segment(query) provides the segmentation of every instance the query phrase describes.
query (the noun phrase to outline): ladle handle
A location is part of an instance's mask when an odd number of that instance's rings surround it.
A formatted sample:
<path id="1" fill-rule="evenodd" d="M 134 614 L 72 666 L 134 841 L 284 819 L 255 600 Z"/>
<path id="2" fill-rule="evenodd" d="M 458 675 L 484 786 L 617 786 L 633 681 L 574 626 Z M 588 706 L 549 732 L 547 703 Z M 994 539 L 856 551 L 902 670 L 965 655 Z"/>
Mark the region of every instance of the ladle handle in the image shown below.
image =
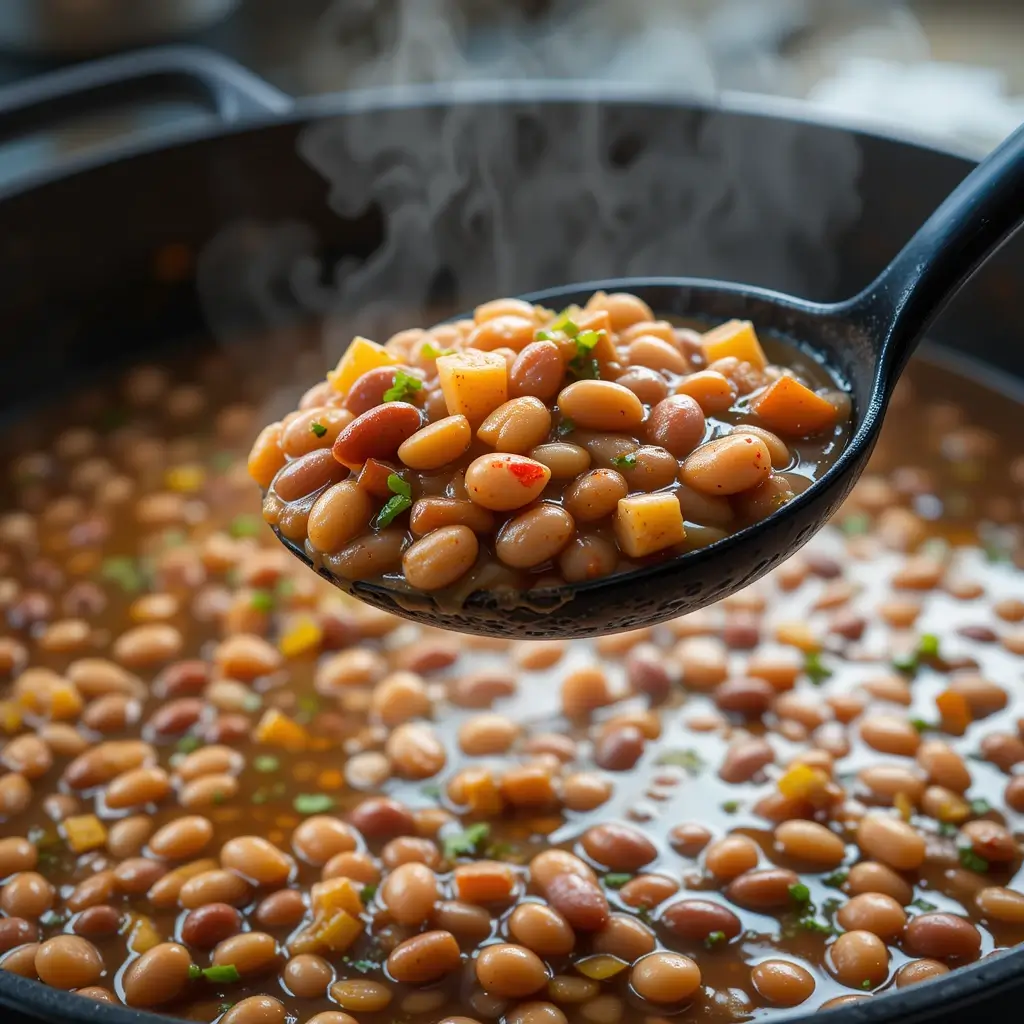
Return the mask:
<path id="1" fill-rule="evenodd" d="M 877 338 L 881 366 L 891 384 L 897 379 L 930 323 L 980 266 L 1024 221 L 1024 128 L 1023 124 L 978 165 L 934 212 L 886 268 L 867 288 L 848 302 L 844 313 Z"/>

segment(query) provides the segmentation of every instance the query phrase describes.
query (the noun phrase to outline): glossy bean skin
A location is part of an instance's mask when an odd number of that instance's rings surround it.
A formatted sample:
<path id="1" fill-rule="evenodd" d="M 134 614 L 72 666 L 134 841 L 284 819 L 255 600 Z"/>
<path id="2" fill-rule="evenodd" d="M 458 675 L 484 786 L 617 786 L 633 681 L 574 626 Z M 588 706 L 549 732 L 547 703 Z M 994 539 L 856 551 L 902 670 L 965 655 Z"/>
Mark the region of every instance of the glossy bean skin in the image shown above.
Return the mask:
<path id="1" fill-rule="evenodd" d="M 142 1009 L 157 1007 L 171 1002 L 183 991 L 188 982 L 191 956 L 183 946 L 172 943 L 163 943 L 147 951 L 126 970 L 122 980 L 125 1002 L 130 1006 Z"/>

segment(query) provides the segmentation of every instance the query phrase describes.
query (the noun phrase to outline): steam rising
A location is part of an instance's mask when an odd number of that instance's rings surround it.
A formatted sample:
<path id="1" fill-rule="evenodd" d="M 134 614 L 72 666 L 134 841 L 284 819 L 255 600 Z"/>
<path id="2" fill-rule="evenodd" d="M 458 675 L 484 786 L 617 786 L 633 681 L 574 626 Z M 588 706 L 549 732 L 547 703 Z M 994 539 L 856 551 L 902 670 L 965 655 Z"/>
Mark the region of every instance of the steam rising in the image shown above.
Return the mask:
<path id="1" fill-rule="evenodd" d="M 376 206 L 384 223 L 382 244 L 363 262 L 347 259 L 325 266 L 314 226 L 294 222 L 233 224 L 214 239 L 200 261 L 200 286 L 214 331 L 236 327 L 281 329 L 304 313 L 325 318 L 326 326 L 319 376 L 357 331 L 382 340 L 442 300 L 465 310 L 481 299 L 602 277 L 685 274 L 736 279 L 809 295 L 827 292 L 835 266 L 826 241 L 857 218 L 859 154 L 855 141 L 840 134 L 808 152 L 796 127 L 752 118 L 744 132 L 715 114 L 678 116 L 662 102 L 643 103 L 635 82 L 685 84 L 687 95 L 710 95 L 713 80 L 705 47 L 678 16 L 667 19 L 674 0 L 644 4 L 644 16 L 664 10 L 637 42 L 634 5 L 609 0 L 630 44 L 613 53 L 587 44 L 596 6 L 557 5 L 542 41 L 514 24 L 494 52 L 467 54 L 453 0 L 393 0 L 394 16 L 381 53 L 354 76 L 357 85 L 378 86 L 439 77 L 472 81 L 456 91 L 471 103 L 426 102 L 414 115 L 401 108 L 311 122 L 298 139 L 299 155 L 325 180 L 330 210 L 348 219 Z M 600 103 L 601 93 L 624 93 L 611 86 L 556 86 L 553 90 L 499 80 L 535 78 L 574 59 L 605 62 L 639 102 Z M 368 45 L 358 33 L 347 42 L 342 20 L 360 15 L 359 2 L 334 6 L 324 30 L 339 61 Z M 542 92 L 574 95 L 579 102 L 543 103 Z M 273 403 L 276 412 L 295 399 L 293 389 Z"/>

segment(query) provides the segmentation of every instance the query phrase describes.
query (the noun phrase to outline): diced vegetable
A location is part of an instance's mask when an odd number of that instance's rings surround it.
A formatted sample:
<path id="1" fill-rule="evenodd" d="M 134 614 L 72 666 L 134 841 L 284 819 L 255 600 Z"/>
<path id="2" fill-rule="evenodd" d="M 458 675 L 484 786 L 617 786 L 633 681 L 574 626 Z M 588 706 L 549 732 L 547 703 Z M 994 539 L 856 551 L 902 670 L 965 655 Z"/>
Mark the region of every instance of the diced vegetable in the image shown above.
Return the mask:
<path id="1" fill-rule="evenodd" d="M 363 932 L 364 928 L 363 921 L 343 910 L 339 910 L 329 917 L 315 922 L 289 941 L 289 950 L 293 955 L 321 952 L 325 950 L 342 953 L 351 947 Z"/>
<path id="2" fill-rule="evenodd" d="M 607 980 L 619 974 L 629 966 L 626 962 L 610 954 L 596 954 L 582 959 L 575 964 L 576 970 L 585 977 L 595 981 L 602 981 Z"/>
<path id="3" fill-rule="evenodd" d="M 311 897 L 313 909 L 316 915 L 325 919 L 330 918 L 340 910 L 356 918 L 365 911 L 361 893 L 362 885 L 346 877 L 337 877 L 314 884 L 311 890 Z"/>
<path id="4" fill-rule="evenodd" d="M 107 830 L 104 824 L 93 814 L 68 817 L 60 825 L 67 845 L 72 852 L 79 854 L 104 847 L 107 840 Z"/>
<path id="5" fill-rule="evenodd" d="M 809 623 L 798 621 L 779 622 L 775 630 L 775 639 L 781 644 L 795 647 L 806 653 L 816 652 L 820 650 L 822 644 Z"/>
<path id="6" fill-rule="evenodd" d="M 396 365 L 397 361 L 381 345 L 362 337 L 356 337 L 345 352 L 334 371 L 328 373 L 327 378 L 333 389 L 343 394 L 347 393 L 358 378 L 370 370 L 386 366 Z"/>
<path id="7" fill-rule="evenodd" d="M 769 364 L 767 358 L 760 344 L 751 321 L 734 319 L 722 324 L 703 335 L 701 341 L 706 361 L 710 363 L 723 358 L 734 357 L 743 362 L 748 362 L 761 371 Z"/>
<path id="8" fill-rule="evenodd" d="M 650 493 L 619 499 L 614 520 L 615 532 L 619 545 L 628 556 L 634 558 L 646 556 L 681 543 L 685 540 L 686 532 L 682 513 L 678 498 L 674 494 L 662 493 Z"/>
<path id="9" fill-rule="evenodd" d="M 473 904 L 486 904 L 507 901 L 513 893 L 515 885 L 515 875 L 508 865 L 495 861 L 481 861 L 473 863 L 460 865 L 455 869 L 454 876 L 455 887 L 459 900 Z"/>
<path id="10" fill-rule="evenodd" d="M 777 781 L 777 788 L 782 795 L 790 799 L 800 799 L 813 801 L 824 793 L 829 778 L 822 770 L 798 763 L 790 767 Z"/>
<path id="11" fill-rule="evenodd" d="M 268 709 L 261 718 L 256 729 L 255 738 L 259 743 L 295 752 L 306 749 L 310 738 L 308 732 L 299 724 L 277 709 Z"/>
<path id="12" fill-rule="evenodd" d="M 945 690 L 936 697 L 936 702 L 941 718 L 943 730 L 953 735 L 963 735 L 973 718 L 968 702 L 962 693 L 951 690 Z"/>
<path id="13" fill-rule="evenodd" d="M 783 375 L 750 402 L 751 408 L 767 428 L 784 437 L 807 437 L 833 429 L 836 423 L 837 413 L 833 405 L 793 378 Z"/>
<path id="14" fill-rule="evenodd" d="M 304 616 L 294 620 L 279 640 L 279 649 L 286 658 L 294 658 L 307 653 L 314 653 L 318 650 L 323 637 L 322 629 L 317 622 L 310 618 Z"/>
<path id="15" fill-rule="evenodd" d="M 7 700 L 5 701 L 0 701 L 0 728 L 9 735 L 13 735 L 20 730 L 23 719 L 21 710 L 13 701 Z"/>
<path id="16" fill-rule="evenodd" d="M 450 415 L 464 415 L 475 429 L 493 411 L 508 400 L 508 371 L 504 356 L 491 352 L 469 351 L 441 357 L 436 361 L 440 386 Z"/>
<path id="17" fill-rule="evenodd" d="M 464 805 L 469 812 L 483 816 L 491 816 L 501 813 L 504 807 L 504 800 L 491 772 L 485 769 L 470 768 L 460 772 L 458 802 Z"/>
<path id="18" fill-rule="evenodd" d="M 162 933 L 148 916 L 129 913 L 129 935 L 126 946 L 128 950 L 137 954 L 142 954 L 160 944 L 163 940 Z"/>

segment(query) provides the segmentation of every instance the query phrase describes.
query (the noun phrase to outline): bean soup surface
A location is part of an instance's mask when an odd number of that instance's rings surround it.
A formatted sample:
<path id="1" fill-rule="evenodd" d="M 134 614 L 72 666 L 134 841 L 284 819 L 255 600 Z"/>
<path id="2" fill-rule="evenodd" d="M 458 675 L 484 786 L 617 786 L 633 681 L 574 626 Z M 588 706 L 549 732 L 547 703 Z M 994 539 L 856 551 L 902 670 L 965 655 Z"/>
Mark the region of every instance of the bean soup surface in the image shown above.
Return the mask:
<path id="1" fill-rule="evenodd" d="M 245 460 L 274 372 L 217 357 L 190 364 L 190 377 L 155 366 L 134 371 L 116 388 L 24 426 L 0 522 L 0 594 L 6 625 L 0 644 L 0 968 L 91 999 L 224 1024 L 453 1024 L 657 1024 L 664 1020 L 741 1021 L 799 1007 L 807 1012 L 924 982 L 1024 940 L 1020 839 L 1024 815 L 1024 613 L 1020 405 L 918 360 L 894 402 L 870 469 L 833 525 L 769 577 L 719 605 L 651 629 L 575 643 L 484 640 L 416 627 L 351 600 L 289 556 L 262 522 Z"/>
<path id="2" fill-rule="evenodd" d="M 781 340 L 760 340 L 749 321 L 730 321 L 702 334 L 661 320 L 636 295 L 596 293 L 586 305 L 558 313 L 511 298 L 478 306 L 473 319 L 425 330 L 405 330 L 382 345 L 356 337 L 334 371 L 304 394 L 298 409 L 261 431 L 249 457 L 250 473 L 267 492 L 263 515 L 284 537 L 303 545 L 314 565 L 346 580 L 374 580 L 414 591 L 443 592 L 458 602 L 477 589 L 512 593 L 605 577 L 697 549 L 763 519 L 790 500 L 833 463 L 847 443 L 850 399 L 818 364 Z"/>

